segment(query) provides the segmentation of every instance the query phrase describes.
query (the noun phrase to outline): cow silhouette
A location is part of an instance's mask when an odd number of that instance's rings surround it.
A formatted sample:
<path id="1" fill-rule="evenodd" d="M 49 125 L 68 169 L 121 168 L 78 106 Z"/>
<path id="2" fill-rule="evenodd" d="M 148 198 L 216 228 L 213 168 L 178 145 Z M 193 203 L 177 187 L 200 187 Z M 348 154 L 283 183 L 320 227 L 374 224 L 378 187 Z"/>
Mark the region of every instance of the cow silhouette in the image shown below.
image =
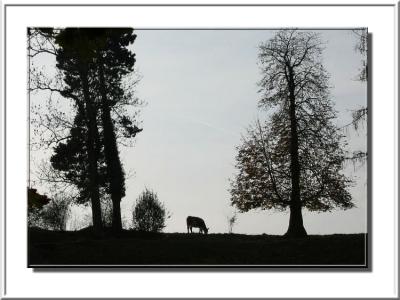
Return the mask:
<path id="1" fill-rule="evenodd" d="M 203 219 L 198 217 L 190 216 L 188 216 L 186 220 L 187 226 L 187 230 L 189 234 L 189 229 L 191 234 L 192 232 L 192 227 L 199 228 L 199 233 L 202 233 L 207 234 L 209 229 L 210 228 L 207 228 Z"/>

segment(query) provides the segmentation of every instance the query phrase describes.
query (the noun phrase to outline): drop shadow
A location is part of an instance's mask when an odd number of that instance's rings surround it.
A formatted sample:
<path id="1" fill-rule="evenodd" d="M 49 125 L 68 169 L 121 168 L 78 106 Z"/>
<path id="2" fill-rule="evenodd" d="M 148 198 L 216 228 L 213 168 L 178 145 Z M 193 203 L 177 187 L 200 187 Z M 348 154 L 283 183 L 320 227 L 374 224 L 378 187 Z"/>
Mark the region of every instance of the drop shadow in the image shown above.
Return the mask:
<path id="1" fill-rule="evenodd" d="M 227 267 L 223 266 L 217 267 L 202 267 L 204 266 L 190 267 L 183 266 L 177 267 L 170 267 L 166 266 L 162 267 L 126 267 L 123 266 L 119 267 L 47 267 L 33 268 L 33 273 L 92 273 L 96 272 L 107 273 L 150 273 L 154 272 L 167 273 L 205 273 L 210 272 L 227 273 L 236 272 L 245 273 L 252 272 L 250 273 L 259 272 L 263 273 L 270 272 L 293 272 L 297 273 L 299 272 L 303 273 L 310 272 L 344 272 L 349 273 L 354 272 L 358 273 L 368 271 L 370 270 L 366 267 L 362 266 L 358 267 L 335 267 L 331 266 L 317 267 L 276 267 L 272 266 L 264 267 L 257 266 L 251 267 Z"/>

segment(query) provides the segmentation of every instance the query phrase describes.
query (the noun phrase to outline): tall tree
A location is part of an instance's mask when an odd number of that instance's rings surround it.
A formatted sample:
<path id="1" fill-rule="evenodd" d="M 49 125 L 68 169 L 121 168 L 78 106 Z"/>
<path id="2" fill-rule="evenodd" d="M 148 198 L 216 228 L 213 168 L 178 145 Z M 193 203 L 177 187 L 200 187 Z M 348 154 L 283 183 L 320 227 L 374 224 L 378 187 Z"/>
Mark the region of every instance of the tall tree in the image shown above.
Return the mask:
<path id="1" fill-rule="evenodd" d="M 85 203 L 90 199 L 93 191 L 90 178 L 93 174 L 90 153 L 97 155 L 97 180 L 101 200 L 113 199 L 114 228 L 121 229 L 120 201 L 125 194 L 125 178 L 118 150 L 118 144 L 131 145 L 132 138 L 141 130 L 134 123 L 140 101 L 134 96 L 134 88 L 139 79 L 133 75 L 134 55 L 127 48 L 136 39 L 131 28 L 71 28 L 54 30 L 50 28 L 29 28 L 28 33 L 28 47 L 30 59 L 41 53 L 57 55 L 57 68 L 62 71 L 62 76 L 57 76 L 59 80 L 47 79 L 44 73 L 33 68 L 30 72 L 30 91 L 46 90 L 59 93 L 64 97 L 74 100 L 73 111 L 77 116 L 67 121 L 62 113 L 52 106 L 52 98 L 48 102 L 49 111 L 43 118 L 40 110 L 36 111 L 37 123 L 47 134 L 41 136 L 39 143 L 49 147 L 54 145 L 54 153 L 51 159 L 52 168 L 45 168 L 44 177 L 63 182 L 74 185 L 78 190 L 78 196 L 74 199 L 79 203 Z M 89 140 L 90 132 L 95 134 L 92 144 L 95 151 L 91 152 Z M 89 126 L 95 122 L 97 126 L 90 126 L 95 130 L 90 130 Z M 128 110 L 133 106 L 135 110 Z"/>
<path id="2" fill-rule="evenodd" d="M 92 131 L 95 135 L 93 141 L 86 141 L 89 172 L 86 173 L 91 177 L 90 142 L 94 143 L 97 147 L 95 152 L 98 168 L 102 166 L 99 162 L 100 156 L 104 155 L 105 174 L 107 186 L 106 192 L 110 194 L 113 205 L 112 213 L 113 219 L 112 226 L 117 231 L 122 229 L 120 205 L 121 200 L 125 195 L 125 177 L 118 149 L 118 134 L 122 134 L 123 139 L 131 139 L 141 130 L 135 125 L 133 119 L 126 110 L 126 106 L 138 104 L 137 98 L 133 96 L 131 90 L 124 85 L 124 79 L 133 72 L 133 68 L 135 61 L 135 56 L 127 47 L 133 43 L 136 37 L 133 33 L 133 29 L 105 28 L 68 28 L 63 32 L 68 32 L 74 42 L 84 39 L 84 43 L 79 44 L 80 50 L 71 54 L 79 61 L 83 59 L 86 64 L 78 69 L 78 77 L 64 78 L 70 88 L 65 89 L 62 93 L 66 96 L 73 94 L 71 89 L 76 89 L 76 78 L 81 84 L 80 89 L 81 95 L 74 95 L 78 98 L 83 98 L 84 107 L 78 107 L 78 111 L 84 111 L 84 117 L 87 121 L 87 136 L 91 136 L 90 129 L 91 123 L 96 130 L 99 125 L 99 131 Z M 97 173 L 97 184 L 101 184 L 100 179 Z M 73 138 L 68 142 L 72 146 Z M 91 93 L 86 95 L 85 90 Z M 61 35 L 57 40 L 63 39 Z M 71 69 L 66 70 L 71 73 Z"/>
<path id="3" fill-rule="evenodd" d="M 102 228 L 102 223 L 100 199 L 98 165 L 99 150 L 96 146 L 99 135 L 97 124 L 96 106 L 90 90 L 90 81 L 94 54 L 93 49 L 93 45 L 85 32 L 79 29 L 72 29 L 68 28 L 61 31 L 56 38 L 56 42 L 60 47 L 57 52 L 57 67 L 63 71 L 64 79 L 66 86 L 62 94 L 68 97 L 75 99 L 78 107 L 84 113 L 87 130 L 86 143 L 88 162 L 88 188 L 90 195 L 92 210 L 93 226 L 95 231 L 99 232 Z"/>
<path id="4" fill-rule="evenodd" d="M 329 211 L 335 206 L 345 209 L 353 207 L 351 196 L 347 189 L 352 181 L 340 172 L 345 158 L 341 136 L 332 121 L 336 116 L 329 95 L 328 75 L 321 62 L 322 45 L 319 36 L 312 32 L 292 30 L 281 30 L 269 41 L 261 45 L 259 57 L 262 67 L 263 77 L 260 82 L 262 97 L 259 106 L 270 110 L 271 115 L 270 120 L 264 123 L 259 122 L 248 131 L 248 136 L 238 150 L 236 167 L 239 171 L 231 186 L 232 204 L 238 207 L 241 212 L 256 208 L 269 209 L 274 208 L 282 210 L 289 208 L 290 212 L 289 226 L 285 235 L 291 237 L 299 237 L 308 235 L 303 224 L 302 210 L 303 206 L 310 210 Z"/>
<path id="5" fill-rule="evenodd" d="M 122 229 L 121 213 L 120 206 L 121 199 L 125 196 L 125 177 L 120 158 L 118 148 L 116 133 L 112 116 L 111 111 L 116 104 L 124 101 L 126 94 L 122 86 L 122 81 L 125 76 L 133 71 L 135 60 L 135 56 L 127 47 L 133 43 L 136 37 L 133 33 L 133 29 L 116 28 L 110 29 L 104 28 L 98 28 L 91 31 L 96 45 L 96 63 L 100 100 L 101 114 L 104 142 L 104 151 L 107 168 L 107 175 L 110 185 L 110 193 L 113 205 L 113 220 L 112 225 L 113 229 L 117 231 Z M 126 117 L 124 119 L 127 130 L 127 134 L 133 137 L 141 130 L 132 126 L 132 122 Z"/>

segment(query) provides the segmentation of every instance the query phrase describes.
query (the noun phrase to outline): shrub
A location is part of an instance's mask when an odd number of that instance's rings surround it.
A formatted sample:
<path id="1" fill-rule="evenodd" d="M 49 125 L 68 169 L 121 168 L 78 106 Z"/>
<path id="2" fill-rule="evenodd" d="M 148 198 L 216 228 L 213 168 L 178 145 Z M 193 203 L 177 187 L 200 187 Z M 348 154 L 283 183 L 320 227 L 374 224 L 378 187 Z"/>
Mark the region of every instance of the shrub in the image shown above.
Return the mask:
<path id="1" fill-rule="evenodd" d="M 228 231 L 231 235 L 233 232 L 233 228 L 237 221 L 237 212 L 233 212 L 235 213 L 230 217 L 227 217 L 228 225 Z"/>
<path id="2" fill-rule="evenodd" d="M 53 230 L 66 231 L 67 220 L 69 216 L 69 210 L 72 199 L 68 197 L 61 194 L 55 194 L 50 198 L 45 195 L 39 194 L 36 189 L 32 188 L 28 188 L 28 227 L 37 227 L 45 229 Z"/>
<path id="3" fill-rule="evenodd" d="M 133 219 L 133 227 L 135 230 L 149 232 L 160 232 L 165 227 L 165 223 L 166 219 L 170 217 L 168 213 L 165 208 L 164 204 L 159 201 L 156 193 L 146 188 L 138 198 L 132 215 Z"/>
<path id="4" fill-rule="evenodd" d="M 72 201 L 70 198 L 58 195 L 54 195 L 52 199 L 47 205 L 43 207 L 43 209 L 40 214 L 42 223 L 42 227 L 52 230 L 66 231 L 67 222 L 69 215 L 70 204 Z"/>

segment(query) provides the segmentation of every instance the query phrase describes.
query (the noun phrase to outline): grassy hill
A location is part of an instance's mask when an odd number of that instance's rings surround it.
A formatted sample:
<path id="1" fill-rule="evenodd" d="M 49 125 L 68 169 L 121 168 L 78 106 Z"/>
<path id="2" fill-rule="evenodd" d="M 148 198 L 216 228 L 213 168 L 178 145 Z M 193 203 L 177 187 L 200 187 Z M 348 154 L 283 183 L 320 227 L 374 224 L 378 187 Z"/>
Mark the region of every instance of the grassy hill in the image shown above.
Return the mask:
<path id="1" fill-rule="evenodd" d="M 349 266 L 356 265 L 365 267 L 366 240 L 367 236 L 363 234 L 316 235 L 298 239 L 288 239 L 281 236 L 264 235 L 214 234 L 205 235 L 180 233 L 143 233 L 131 231 L 124 231 L 116 236 L 109 232 L 96 237 L 88 230 L 72 232 L 59 232 L 36 229 L 29 229 L 28 264 L 35 267 L 42 265 L 64 265 L 68 266 L 83 265 L 199 265 L 205 266 L 210 265 L 283 265 L 287 266 L 300 265 L 326 266 L 345 265 Z"/>

